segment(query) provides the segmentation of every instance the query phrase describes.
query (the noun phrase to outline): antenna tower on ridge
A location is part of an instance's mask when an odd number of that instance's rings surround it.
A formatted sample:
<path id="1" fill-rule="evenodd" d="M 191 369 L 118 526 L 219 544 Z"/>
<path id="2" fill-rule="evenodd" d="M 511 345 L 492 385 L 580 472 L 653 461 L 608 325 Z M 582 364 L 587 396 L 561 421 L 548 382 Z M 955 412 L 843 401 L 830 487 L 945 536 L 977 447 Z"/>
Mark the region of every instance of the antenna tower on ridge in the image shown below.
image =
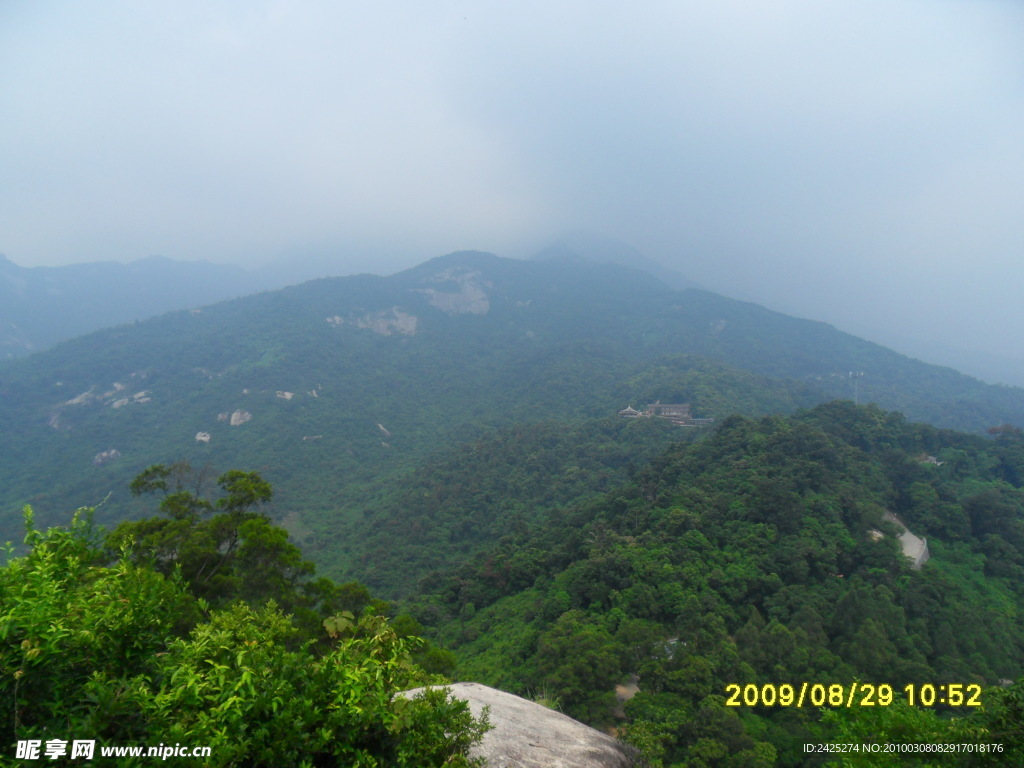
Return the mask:
<path id="1" fill-rule="evenodd" d="M 863 371 L 851 371 L 848 376 L 854 381 L 855 397 L 855 405 L 859 405 L 859 379 L 865 375 Z"/>

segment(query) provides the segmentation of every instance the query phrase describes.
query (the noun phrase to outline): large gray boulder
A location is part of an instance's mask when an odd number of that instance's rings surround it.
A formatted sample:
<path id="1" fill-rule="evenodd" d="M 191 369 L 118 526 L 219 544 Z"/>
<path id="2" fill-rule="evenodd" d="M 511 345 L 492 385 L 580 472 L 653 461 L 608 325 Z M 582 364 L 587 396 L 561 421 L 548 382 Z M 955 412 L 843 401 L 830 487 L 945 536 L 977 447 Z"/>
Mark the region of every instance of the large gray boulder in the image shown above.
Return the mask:
<path id="1" fill-rule="evenodd" d="M 629 749 L 611 737 L 562 714 L 517 696 L 475 683 L 456 683 L 449 686 L 454 697 L 467 702 L 474 716 L 479 717 L 485 706 L 490 708 L 489 718 L 493 728 L 471 752 L 471 756 L 487 758 L 489 768 L 631 768 L 636 764 Z M 398 694 L 411 698 L 424 689 L 418 688 Z"/>

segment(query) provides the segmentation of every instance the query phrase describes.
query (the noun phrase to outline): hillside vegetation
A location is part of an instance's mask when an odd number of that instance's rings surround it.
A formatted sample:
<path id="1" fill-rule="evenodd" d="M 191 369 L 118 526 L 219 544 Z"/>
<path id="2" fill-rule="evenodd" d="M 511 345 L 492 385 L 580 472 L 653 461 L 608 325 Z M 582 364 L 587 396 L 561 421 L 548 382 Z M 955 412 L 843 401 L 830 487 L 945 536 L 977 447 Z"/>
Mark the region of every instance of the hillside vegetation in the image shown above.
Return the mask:
<path id="1" fill-rule="evenodd" d="M 102 522 L 144 514 L 125 491 L 134 474 L 155 463 L 211 464 L 217 472 L 238 465 L 260 469 L 278 490 L 277 518 L 291 518 L 296 531 L 348 526 L 367 493 L 388 486 L 450 447 L 524 425 L 607 418 L 629 403 L 688 400 L 699 417 L 780 413 L 852 393 L 848 371 L 861 369 L 860 399 L 903 411 L 911 418 L 979 432 L 1024 413 L 1024 391 L 990 386 L 951 371 L 918 363 L 819 323 L 802 321 L 699 290 L 674 291 L 645 275 L 622 267 L 565 261 L 521 262 L 468 252 L 444 257 L 388 278 L 365 276 L 324 280 L 90 334 L 0 369 L 0 538 L 17 539 L 21 504 L 31 501 L 43 523 L 58 522 L 69 508 L 93 503 Z M 324 551 L 315 555 L 322 566 L 349 555 Z"/>
<path id="2" fill-rule="evenodd" d="M 28 553 L 0 568 L 0 692 L 12 738 L 37 738 L 49 731 L 111 744 L 161 741 L 214 746 L 212 765 L 458 765 L 481 730 L 462 708 L 437 695 L 416 705 L 393 707 L 393 693 L 445 672 L 543 701 L 593 725 L 613 728 L 643 752 L 652 767 L 808 765 L 803 743 L 998 743 L 998 753 L 908 756 L 901 765 L 1019 765 L 1024 749 L 1024 436 L 1010 427 L 985 438 L 910 423 L 898 414 L 836 401 L 788 417 L 728 417 L 703 439 L 665 442 L 660 422 L 599 420 L 567 434 L 547 423 L 459 448 L 429 477 L 394 491 L 410 503 L 410 517 L 375 540 L 374 555 L 392 554 L 375 574 L 394 568 L 393 590 L 416 591 L 398 606 L 375 599 L 362 585 L 324 580 L 264 512 L 273 491 L 258 473 L 233 470 L 218 478 L 219 493 L 204 495 L 204 473 L 182 465 L 149 467 L 131 488 L 161 515 L 122 524 L 105 536 L 80 512 L 68 528 L 37 532 L 29 515 Z M 894 516 L 927 540 L 932 558 L 917 568 L 901 550 Z M 614 483 L 600 468 L 621 462 L 631 441 L 648 451 L 649 461 L 626 460 L 625 479 Z M 640 690 L 622 706 L 614 692 L 632 683 Z M 800 688 L 819 688 L 818 699 L 795 705 Z M 555 470 L 536 479 L 525 455 Z M 414 574 L 442 566 L 410 586 Z"/>
<path id="3" fill-rule="evenodd" d="M 156 466 L 140 477 L 135 490 L 165 490 L 164 515 L 124 526 L 106 538 L 92 525 L 91 510 L 78 510 L 67 527 L 36 531 L 31 508 L 26 508 L 28 553 L 0 566 L 0 733 L 6 746 L 33 749 L 18 758 L 61 760 L 116 758 L 118 766 L 146 765 L 153 757 L 105 751 L 157 747 L 156 757 L 170 765 L 269 766 L 476 766 L 467 751 L 488 727 L 439 687 L 411 700 L 395 696 L 400 690 L 444 679 L 426 673 L 413 660 L 431 661 L 423 643 L 385 620 L 386 604 L 371 600 L 364 587 L 311 579 L 312 567 L 256 507 L 271 496 L 271 488 L 255 473 L 232 471 L 219 478 L 225 495 L 213 502 L 166 482 L 181 472 Z M 77 741 L 93 745 L 93 754 L 75 753 Z"/>
<path id="4" fill-rule="evenodd" d="M 202 679 L 223 716 L 242 728 L 248 706 L 260 723 L 251 745 L 277 737 L 277 710 L 245 676 L 248 649 L 287 701 L 298 696 L 314 750 L 333 755 L 314 703 L 338 685 L 337 664 L 371 672 L 369 658 L 386 661 L 383 687 L 362 687 L 375 702 L 371 739 L 380 754 L 414 754 L 415 747 L 379 735 L 406 729 L 404 715 L 385 704 L 396 687 L 425 674 L 447 673 L 539 699 L 634 742 L 655 767 L 806 765 L 801 744 L 890 734 L 924 741 L 987 740 L 1020 749 L 1024 658 L 1024 441 L 1018 428 L 1024 393 L 917 362 L 833 329 L 697 290 L 676 291 L 632 269 L 562 260 L 535 263 L 464 252 L 391 276 L 324 280 L 91 334 L 0 368 L 0 539 L 18 540 L 26 502 L 44 531 L 84 503 L 112 533 L 100 542 L 78 521 L 70 531 L 32 532 L 3 570 L 4 671 L 10 722 L 38 729 L 72 716 L 114 738 L 217 731 L 179 681 Z M 747 706 L 734 692 L 803 685 L 892 687 L 889 707 Z M 711 425 L 680 427 L 658 418 L 620 418 L 620 408 L 682 402 Z M 476 728 L 440 700 L 429 704 L 424 728 L 445 720 L 469 739 Z M 926 540 L 930 560 L 911 562 L 900 546 L 904 527 Z M 110 596 L 134 606 L 115 633 L 95 629 L 114 614 Z M 113 643 L 121 650 L 91 679 L 83 661 Z M 59 703 L 73 694 L 105 706 L 72 712 Z M 942 686 L 944 700 L 921 706 L 922 685 Z M 964 764 L 1009 764 L 1007 754 L 964 757 Z M 224 664 L 239 675 L 212 683 L 201 675 Z M 306 700 L 300 691 L 306 666 L 321 674 Z M 39 701 L 16 680 L 39 674 Z M 861 407 L 850 401 L 853 370 L 866 372 L 857 385 Z M 616 687 L 640 692 L 626 703 L 616 701 Z M 235 667 L 213 652 L 235 653 Z"/>
<path id="5" fill-rule="evenodd" d="M 772 765 L 800 765 L 804 742 L 834 741 L 842 718 L 855 720 L 867 711 L 849 710 L 823 723 L 818 707 L 728 707 L 729 685 L 886 683 L 904 700 L 907 685 L 974 685 L 989 714 L 1013 703 L 995 685 L 1024 675 L 1024 438 L 1011 430 L 992 440 L 939 430 L 875 409 L 834 402 L 791 418 L 727 419 L 708 440 L 670 447 L 617 489 L 547 515 L 528 530 L 516 530 L 460 568 L 425 579 L 412 614 L 461 659 L 455 675 L 553 701 L 566 712 L 594 724 L 616 724 L 665 765 Z M 888 511 L 926 539 L 933 557 L 919 570 L 903 555 Z M 919 726 L 952 738 L 948 716 L 967 717 L 977 709 L 944 705 L 911 715 L 928 722 Z M 615 685 L 638 678 L 640 692 L 615 717 Z M 1024 745 L 1024 721 L 990 740 Z M 699 762 L 701 748 L 721 759 Z"/>

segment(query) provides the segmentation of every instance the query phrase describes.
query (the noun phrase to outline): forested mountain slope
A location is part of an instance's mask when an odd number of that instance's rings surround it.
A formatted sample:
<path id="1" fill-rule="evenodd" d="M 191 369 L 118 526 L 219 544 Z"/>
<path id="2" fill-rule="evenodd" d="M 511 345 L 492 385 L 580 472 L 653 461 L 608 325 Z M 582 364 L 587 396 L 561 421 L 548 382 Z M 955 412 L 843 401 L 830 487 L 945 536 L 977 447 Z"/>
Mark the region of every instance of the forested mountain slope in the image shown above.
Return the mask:
<path id="1" fill-rule="evenodd" d="M 950 703 L 966 702 L 965 690 L 994 712 L 1001 698 L 989 688 L 1024 675 L 1024 438 L 1010 430 L 991 440 L 908 423 L 900 415 L 837 401 L 790 418 L 728 418 L 707 440 L 672 446 L 619 488 L 533 521 L 452 573 L 438 573 L 426 580 L 410 609 L 461 660 L 456 676 L 555 701 L 570 715 L 598 724 L 616 723 L 665 764 L 753 765 L 802 765 L 802 743 L 837 740 L 836 722 L 822 724 L 817 706 L 744 706 L 727 686 L 825 684 L 887 684 L 904 700 L 909 686 L 948 686 L 916 716 L 897 705 L 886 722 L 949 731 Z M 917 570 L 901 551 L 889 512 L 896 514 L 913 532 L 926 538 L 933 557 Z M 625 720 L 614 717 L 615 686 L 637 675 L 640 693 L 625 706 Z M 1024 746 L 1024 723 L 1018 720 L 994 740 Z M 854 707 L 839 720 L 867 718 L 865 707 Z M 977 708 L 959 707 L 954 714 L 964 718 Z M 914 742 L 912 727 L 897 738 Z"/>
<path id="2" fill-rule="evenodd" d="M 47 348 L 58 342 L 106 327 L 145 319 L 164 312 L 213 303 L 254 292 L 266 286 L 264 280 L 240 268 L 203 262 L 181 262 L 155 256 L 128 263 L 100 262 L 54 267 L 20 267 L 0 254 L 0 362 Z"/>
<path id="3" fill-rule="evenodd" d="M 715 765 L 758 765 L 839 731 L 808 708 L 726 708 L 726 684 L 788 682 L 988 685 L 1022 676 L 1024 627 L 1024 445 L 1017 430 L 1005 425 L 988 437 L 943 431 L 942 426 L 974 431 L 1021 421 L 1024 393 L 917 362 L 831 328 L 697 290 L 676 291 L 633 269 L 565 260 L 523 263 L 474 252 L 446 256 L 394 276 L 328 279 L 101 331 L 0 367 L 0 540 L 19 540 L 22 504 L 32 503 L 42 526 L 65 522 L 70 508 L 97 504 L 96 521 L 108 524 L 153 513 L 151 500 L 129 496 L 130 480 L 151 465 L 190 461 L 198 484 L 234 467 L 259 472 L 276 490 L 268 514 L 285 525 L 325 576 L 363 581 L 385 599 L 406 598 L 419 621 L 459 654 L 462 677 L 556 700 L 572 714 L 601 725 L 618 721 L 610 710 L 613 686 L 637 674 L 641 692 L 626 708 L 627 732 L 656 759 L 685 759 L 695 743 L 720 755 Z M 694 416 L 716 419 L 712 428 L 681 428 L 656 419 L 621 419 L 618 410 L 657 401 L 690 403 Z M 933 559 L 915 571 L 901 552 L 890 513 L 927 540 Z M 907 415 L 830 400 L 850 397 L 854 370 L 863 371 L 858 396 Z"/>
<path id="4" fill-rule="evenodd" d="M 353 517 L 375 514 L 360 501 L 454 445 L 514 427 L 548 421 L 571 423 L 612 416 L 629 402 L 690 401 L 696 416 L 777 413 L 852 393 L 849 370 L 865 370 L 859 396 L 934 422 L 979 431 L 1024 413 L 1024 391 L 986 385 L 952 371 L 923 365 L 819 323 L 799 320 L 701 291 L 674 291 L 638 271 L 569 261 L 520 262 L 474 252 L 445 256 L 389 278 L 370 276 L 328 279 L 90 334 L 0 368 L 0 479 L 3 538 L 16 539 L 21 504 L 33 502 L 44 524 L 61 519 L 67 509 L 110 499 L 97 510 L 98 519 L 119 519 L 142 511 L 125 493 L 130 478 L 150 464 L 186 460 L 222 471 L 233 466 L 260 469 L 278 490 L 276 515 L 310 536 L 318 561 L 343 569 L 366 552 L 333 553 L 326 542 L 344 535 Z"/>

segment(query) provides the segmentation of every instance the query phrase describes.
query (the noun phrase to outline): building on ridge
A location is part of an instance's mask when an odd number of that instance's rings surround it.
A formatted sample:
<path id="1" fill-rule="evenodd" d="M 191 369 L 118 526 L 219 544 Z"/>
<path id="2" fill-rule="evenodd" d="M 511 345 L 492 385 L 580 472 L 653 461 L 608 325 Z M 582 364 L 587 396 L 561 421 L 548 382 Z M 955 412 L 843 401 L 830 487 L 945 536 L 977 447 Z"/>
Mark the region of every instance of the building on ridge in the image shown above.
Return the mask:
<path id="1" fill-rule="evenodd" d="M 626 418 L 660 418 L 665 419 L 678 426 L 690 427 L 699 426 L 705 426 L 713 423 L 714 418 L 696 418 L 692 417 L 689 403 L 680 403 L 664 404 L 659 400 L 652 404 L 648 404 L 645 410 L 641 411 L 634 409 L 631 405 L 618 412 L 620 416 Z"/>

